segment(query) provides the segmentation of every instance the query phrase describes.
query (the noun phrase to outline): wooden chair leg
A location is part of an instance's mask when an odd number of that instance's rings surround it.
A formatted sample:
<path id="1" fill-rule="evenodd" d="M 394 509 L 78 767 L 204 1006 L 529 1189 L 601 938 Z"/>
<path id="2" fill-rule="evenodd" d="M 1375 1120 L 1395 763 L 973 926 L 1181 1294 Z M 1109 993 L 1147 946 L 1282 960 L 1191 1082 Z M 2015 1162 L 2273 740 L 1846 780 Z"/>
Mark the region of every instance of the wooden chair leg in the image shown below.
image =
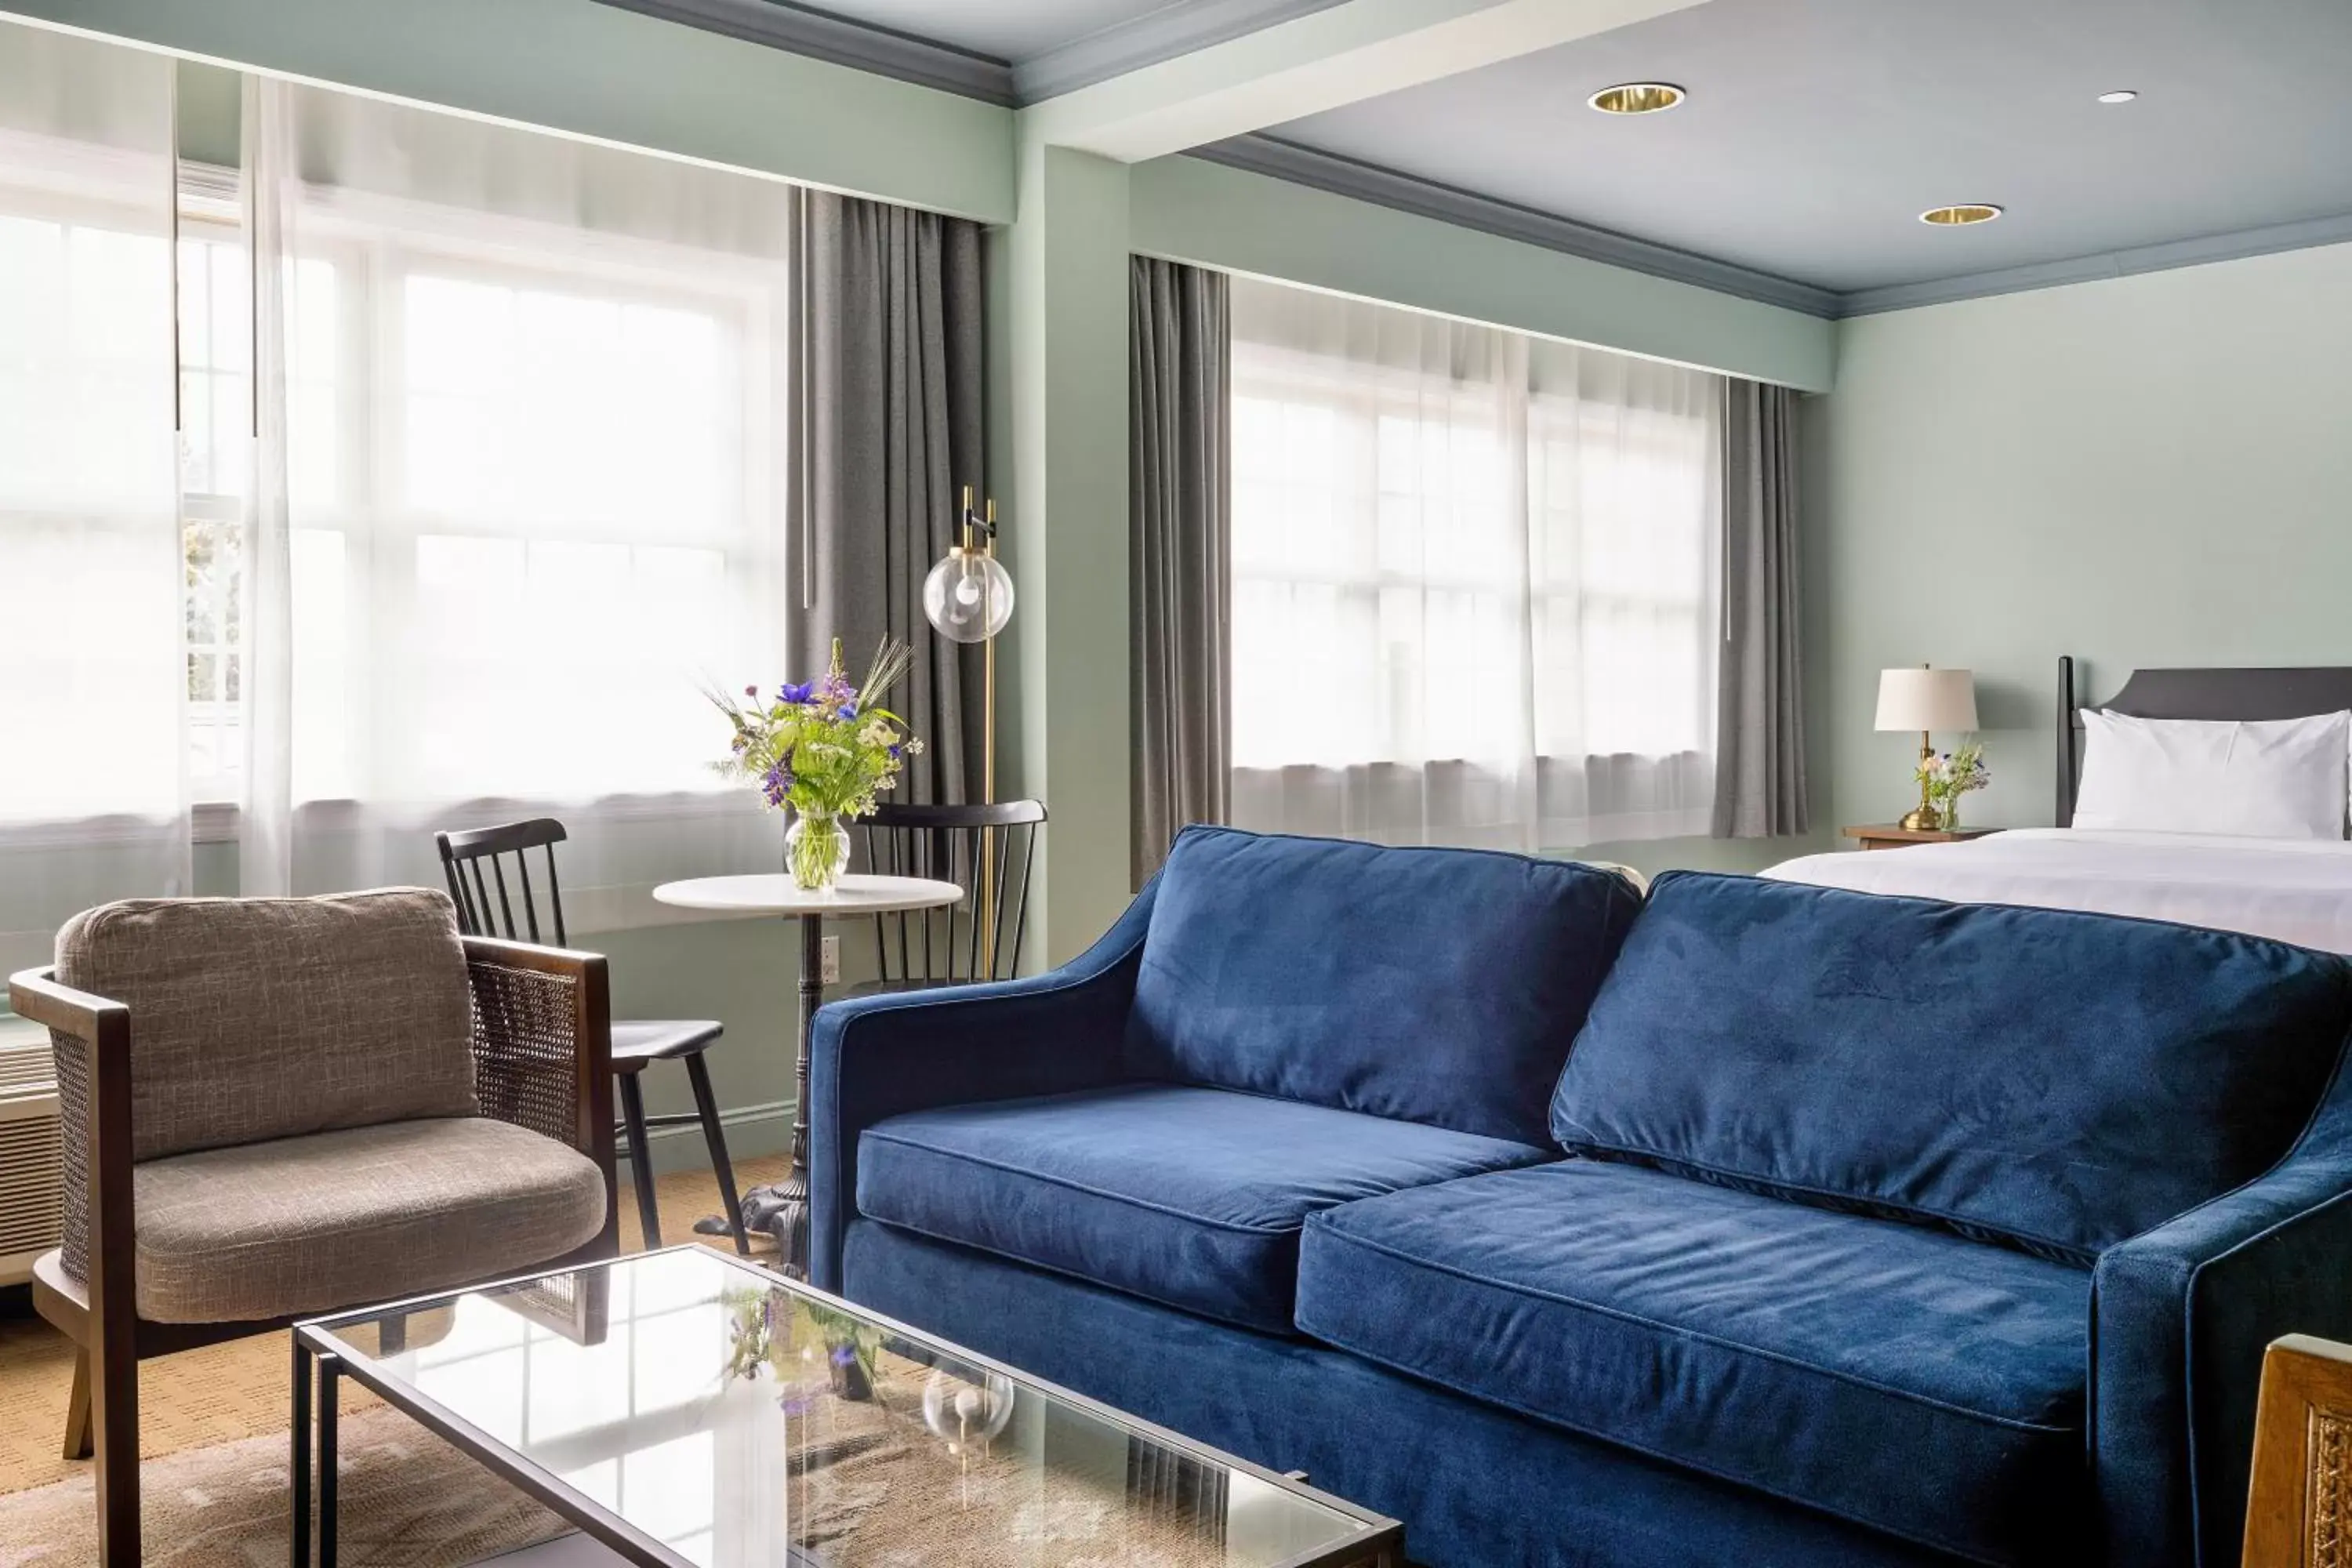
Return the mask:
<path id="1" fill-rule="evenodd" d="M 618 1076 L 617 1084 L 623 1112 L 625 1134 L 640 1218 L 644 1249 L 650 1251 L 661 1247 L 656 1191 L 649 1152 L 649 1143 L 641 1086 L 636 1072 Z"/>
<path id="2" fill-rule="evenodd" d="M 68 1462 L 88 1459 L 93 1453 L 91 1422 L 90 1367 L 89 1351 L 78 1347 L 68 1404 L 62 1455 Z"/>
<path id="3" fill-rule="evenodd" d="M 749 1257 L 751 1251 L 740 1206 L 740 1200 L 725 1141 L 723 1127 L 703 1056 L 699 1052 L 686 1057 L 686 1064 L 709 1159 L 719 1185 L 730 1234 L 739 1255 Z"/>
<path id="4" fill-rule="evenodd" d="M 120 1356 L 109 1355 L 103 1347 L 92 1347 L 90 1391 L 100 1568 L 138 1568 L 142 1562 L 138 1416 L 138 1363 L 127 1344 Z"/>

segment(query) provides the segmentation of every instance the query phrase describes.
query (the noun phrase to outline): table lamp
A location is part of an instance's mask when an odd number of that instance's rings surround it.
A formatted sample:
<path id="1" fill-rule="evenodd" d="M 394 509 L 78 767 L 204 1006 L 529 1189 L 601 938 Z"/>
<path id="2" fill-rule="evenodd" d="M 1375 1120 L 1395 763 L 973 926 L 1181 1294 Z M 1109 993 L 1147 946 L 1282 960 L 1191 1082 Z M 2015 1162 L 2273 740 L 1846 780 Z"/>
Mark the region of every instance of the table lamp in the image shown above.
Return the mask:
<path id="1" fill-rule="evenodd" d="M 1979 726 L 1971 670 L 1938 669 L 1924 667 L 1884 669 L 1881 674 L 1874 729 L 1879 731 L 1919 731 L 1922 763 L 1933 759 L 1932 731 L 1972 731 Z M 1942 820 L 1931 803 L 1923 779 L 1919 806 L 1899 822 L 1903 829 L 1931 832 L 1942 827 Z"/>

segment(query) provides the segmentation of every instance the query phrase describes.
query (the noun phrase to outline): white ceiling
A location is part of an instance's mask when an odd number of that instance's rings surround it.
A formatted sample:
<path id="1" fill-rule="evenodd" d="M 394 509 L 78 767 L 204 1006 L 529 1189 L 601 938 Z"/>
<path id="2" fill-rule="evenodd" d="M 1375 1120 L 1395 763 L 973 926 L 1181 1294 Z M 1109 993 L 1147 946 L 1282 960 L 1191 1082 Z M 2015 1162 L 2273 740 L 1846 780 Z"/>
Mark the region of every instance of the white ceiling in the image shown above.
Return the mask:
<path id="1" fill-rule="evenodd" d="M 1203 152 L 1289 178 L 1830 315 L 2352 237 L 2352 0 L 1708 0 L 1649 20 L 1297 121 Z M 1339 0 L 606 0 L 997 100 L 1031 102 L 1332 5 Z M 1585 107 L 1591 92 L 1627 79 L 1668 79 L 1690 89 L 1685 106 L 1656 117 L 1612 120 Z M 1963 201 L 2003 205 L 2001 220 L 1971 229 L 1934 229 L 1916 221 L 1922 208 Z M 2096 94 L 2122 87 L 2142 95 L 2119 108 L 2098 105 Z"/>
<path id="2" fill-rule="evenodd" d="M 2352 0 L 1713 0 L 1706 5 L 1275 128 L 1277 138 L 1418 178 L 1845 294 L 2352 214 Z M 1626 79 L 1664 79 L 1690 89 L 1685 106 L 1656 117 L 1610 118 L 1586 107 L 1593 90 Z M 1916 220 L 1921 209 L 1962 201 L 2003 205 L 2001 220 L 1969 229 L 1934 229 Z M 2138 89 L 2137 101 L 2109 108 L 2095 100 L 2106 89 Z"/>

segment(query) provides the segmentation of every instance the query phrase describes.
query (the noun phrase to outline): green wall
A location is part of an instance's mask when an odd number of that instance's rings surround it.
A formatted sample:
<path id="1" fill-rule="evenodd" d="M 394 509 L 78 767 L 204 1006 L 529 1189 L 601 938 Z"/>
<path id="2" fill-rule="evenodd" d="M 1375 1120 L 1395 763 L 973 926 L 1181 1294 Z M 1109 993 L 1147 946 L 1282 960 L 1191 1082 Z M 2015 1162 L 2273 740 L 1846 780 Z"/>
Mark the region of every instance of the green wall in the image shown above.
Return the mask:
<path id="1" fill-rule="evenodd" d="M 1131 245 L 1138 252 L 1283 280 L 1550 337 L 1574 341 L 1811 391 L 1827 390 L 1833 372 L 1835 324 L 1812 316 L 1402 212 L 1195 158 L 1176 155 L 1133 166 Z"/>
<path id="2" fill-rule="evenodd" d="M 1831 677 L 1811 718 L 1829 741 L 1822 798 L 1846 822 L 1889 820 L 1906 808 L 1912 744 L 1870 730 L 1878 669 L 1917 661 L 1975 668 L 1993 787 L 1969 803 L 1977 824 L 2045 826 L 2053 820 L 2055 662 L 2063 653 L 2088 661 L 2086 699 L 2104 700 L 2137 665 L 2352 663 L 2344 593 L 2352 567 L 2352 248 L 2340 245 L 1852 320 L 1842 325 L 1836 395 L 1807 408 L 1806 543 L 1818 574 L 1807 658 Z"/>
<path id="3" fill-rule="evenodd" d="M 1013 212 L 1013 113 L 1004 108 L 582 0 L 3 0 L 0 13 L 133 41 L 224 64 L 243 66 L 887 199 L 998 224 Z"/>

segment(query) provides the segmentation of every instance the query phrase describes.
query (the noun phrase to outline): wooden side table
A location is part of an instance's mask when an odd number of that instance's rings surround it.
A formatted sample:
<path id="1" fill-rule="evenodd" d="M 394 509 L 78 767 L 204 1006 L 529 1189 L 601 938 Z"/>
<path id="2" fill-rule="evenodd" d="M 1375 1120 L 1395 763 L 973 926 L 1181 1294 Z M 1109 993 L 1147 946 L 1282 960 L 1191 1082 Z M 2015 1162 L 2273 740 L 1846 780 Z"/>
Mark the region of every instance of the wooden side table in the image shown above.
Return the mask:
<path id="1" fill-rule="evenodd" d="M 1965 842 L 1988 836 L 2000 830 L 1993 828 L 1969 828 L 1927 830 L 1915 830 L 1890 824 L 1843 827 L 1841 831 L 1844 837 L 1856 840 L 1864 851 L 1895 848 L 1919 844 Z"/>

